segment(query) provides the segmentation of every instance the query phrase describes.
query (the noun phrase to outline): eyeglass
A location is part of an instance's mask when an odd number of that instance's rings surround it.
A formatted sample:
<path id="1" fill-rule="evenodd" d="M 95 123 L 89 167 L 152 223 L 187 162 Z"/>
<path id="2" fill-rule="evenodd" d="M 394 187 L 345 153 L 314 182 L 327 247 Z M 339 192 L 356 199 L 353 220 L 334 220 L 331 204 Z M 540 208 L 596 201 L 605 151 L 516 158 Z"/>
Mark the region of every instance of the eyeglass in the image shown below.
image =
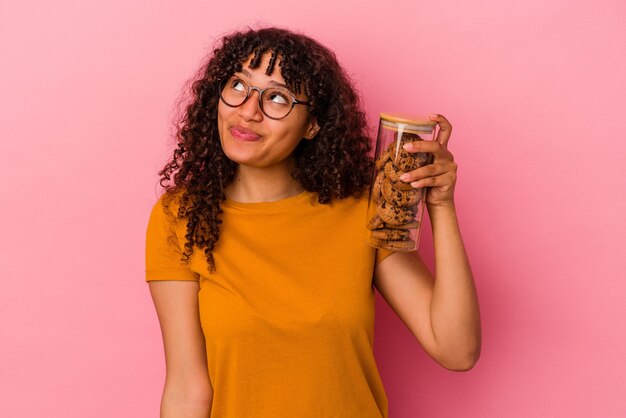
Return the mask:
<path id="1" fill-rule="evenodd" d="M 227 105 L 231 107 L 237 107 L 242 105 L 247 101 L 251 94 L 252 90 L 256 90 L 259 94 L 259 106 L 264 115 L 271 119 L 277 120 L 285 118 L 297 104 L 310 105 L 310 102 L 301 101 L 296 99 L 294 95 L 289 90 L 278 87 L 270 87 L 263 89 L 252 86 L 237 76 L 234 75 L 229 78 L 222 80 L 219 88 L 221 100 Z"/>

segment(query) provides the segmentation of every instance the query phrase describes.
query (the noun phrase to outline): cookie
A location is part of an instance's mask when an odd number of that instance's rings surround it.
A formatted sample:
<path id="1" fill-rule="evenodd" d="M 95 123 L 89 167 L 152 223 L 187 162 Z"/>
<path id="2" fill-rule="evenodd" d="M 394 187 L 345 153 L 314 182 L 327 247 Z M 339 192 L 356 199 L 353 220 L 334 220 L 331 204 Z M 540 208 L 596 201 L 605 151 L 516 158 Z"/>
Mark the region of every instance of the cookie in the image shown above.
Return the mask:
<path id="1" fill-rule="evenodd" d="M 393 225 L 395 226 L 384 224 L 383 227 L 390 227 L 396 229 L 400 229 L 404 230 L 409 229 L 417 229 L 419 226 L 419 222 L 418 220 L 414 220 L 407 223 L 400 225 Z"/>
<path id="2" fill-rule="evenodd" d="M 431 164 L 433 160 L 433 157 L 431 153 L 423 152 L 417 152 L 419 153 L 415 153 L 414 159 L 417 167 L 421 167 L 425 165 Z"/>
<path id="3" fill-rule="evenodd" d="M 387 202 L 383 199 L 378 203 L 377 208 L 377 212 L 378 214 L 385 224 L 396 226 L 397 225 L 402 225 L 411 222 L 414 218 L 416 213 L 411 207 L 407 208 L 397 207 Z"/>
<path id="4" fill-rule="evenodd" d="M 395 142 L 391 142 L 384 152 L 384 153 L 388 154 L 388 158 L 392 160 L 397 168 L 405 172 L 414 169 L 415 163 L 413 155 L 401 147 L 407 142 L 402 140 L 400 143 L 393 141 Z"/>
<path id="5" fill-rule="evenodd" d="M 404 171 L 410 171 L 433 162 L 433 156 L 431 153 L 423 152 L 409 153 L 413 158 L 412 162 L 406 155 L 400 153 L 393 159 L 397 166 Z M 397 150 L 405 150 L 401 147 L 407 143 L 424 140 L 418 134 L 407 132 L 402 134 L 399 148 L 397 142 L 398 133 L 395 131 L 394 138 L 394 142 L 390 144 L 387 150 L 390 150 L 389 156 L 394 156 Z M 400 158 L 401 162 L 398 161 Z"/>
<path id="6" fill-rule="evenodd" d="M 410 183 L 406 183 L 399 179 L 401 175 L 405 174 L 405 172 L 401 170 L 394 166 L 393 161 L 388 161 L 385 165 L 384 170 L 385 176 L 394 183 L 395 187 L 402 190 L 412 190 L 413 188 Z"/>
<path id="7" fill-rule="evenodd" d="M 398 149 L 398 146 L 397 141 L 392 141 L 387 147 L 384 152 L 388 154 L 390 156 L 388 157 L 395 156 L 395 155 Z M 400 147 L 402 145 L 401 143 Z"/>
<path id="8" fill-rule="evenodd" d="M 372 231 L 372 237 L 377 239 L 390 240 L 403 240 L 409 238 L 410 234 L 408 230 L 394 229 L 386 228 L 383 228 Z"/>
<path id="9" fill-rule="evenodd" d="M 391 240 L 377 239 L 373 239 L 374 246 L 395 250 L 402 251 L 402 250 L 406 251 L 415 249 L 415 241 L 409 238 L 404 240 Z"/>
<path id="10" fill-rule="evenodd" d="M 411 171 L 417 168 L 415 159 L 412 153 L 410 153 L 402 148 L 400 150 L 396 156 L 393 160 L 396 167 L 405 172 Z"/>
<path id="11" fill-rule="evenodd" d="M 390 156 L 389 152 L 389 148 L 386 148 L 380 158 L 375 162 L 376 167 L 378 170 L 382 170 L 387 161 L 389 160 Z"/>
<path id="12" fill-rule="evenodd" d="M 415 134 L 411 132 L 403 132 L 402 135 L 402 142 L 422 141 L 422 137 L 421 137 L 417 134 Z M 393 137 L 397 142 L 398 138 L 398 133 L 396 132 Z"/>
<path id="13" fill-rule="evenodd" d="M 412 188 L 412 190 L 403 190 L 394 186 L 396 185 L 386 178 L 382 181 L 382 189 L 381 187 L 382 196 L 387 202 L 399 207 L 408 206 L 413 206 L 419 202 L 421 194 L 419 190 Z"/>
<path id="14" fill-rule="evenodd" d="M 367 228 L 371 231 L 384 226 L 384 224 L 382 220 L 379 215 L 376 215 L 370 219 L 368 223 Z"/>
<path id="15" fill-rule="evenodd" d="M 385 175 L 384 171 L 380 171 L 377 176 L 373 183 L 372 196 L 374 202 L 376 203 L 378 202 L 381 195 L 381 190 L 382 184 L 385 179 Z"/>

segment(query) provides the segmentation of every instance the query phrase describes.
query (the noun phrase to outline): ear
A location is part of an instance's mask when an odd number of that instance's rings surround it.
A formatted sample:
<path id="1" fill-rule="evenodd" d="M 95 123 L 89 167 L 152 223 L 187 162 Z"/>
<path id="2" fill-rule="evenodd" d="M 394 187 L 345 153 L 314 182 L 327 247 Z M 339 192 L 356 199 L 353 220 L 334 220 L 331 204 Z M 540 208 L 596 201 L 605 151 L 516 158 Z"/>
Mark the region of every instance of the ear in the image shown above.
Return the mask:
<path id="1" fill-rule="evenodd" d="M 320 127 L 317 123 L 317 122 L 316 118 L 312 117 L 308 127 L 304 136 L 305 139 L 310 140 L 311 140 L 316 136 L 320 129 Z"/>

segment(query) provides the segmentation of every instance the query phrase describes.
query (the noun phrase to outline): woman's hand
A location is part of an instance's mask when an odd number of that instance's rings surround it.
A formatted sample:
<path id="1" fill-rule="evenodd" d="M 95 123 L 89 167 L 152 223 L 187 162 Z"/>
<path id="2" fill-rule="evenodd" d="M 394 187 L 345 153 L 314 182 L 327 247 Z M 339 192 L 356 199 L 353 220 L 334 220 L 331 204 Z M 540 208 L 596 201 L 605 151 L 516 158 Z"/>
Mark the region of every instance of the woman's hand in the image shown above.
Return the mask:
<path id="1" fill-rule="evenodd" d="M 438 122 L 439 128 L 435 141 L 415 141 L 404 145 L 404 148 L 411 153 L 422 152 L 429 152 L 434 155 L 434 159 L 433 163 L 421 167 L 415 170 L 408 172 L 401 177 L 401 181 L 410 182 L 414 188 L 427 187 L 426 198 L 427 205 L 432 206 L 449 206 L 454 204 L 454 191 L 456 180 L 457 166 L 451 153 L 447 148 L 447 144 L 449 140 L 452 128 L 451 124 L 444 116 L 436 114 L 431 114 L 430 119 Z"/>

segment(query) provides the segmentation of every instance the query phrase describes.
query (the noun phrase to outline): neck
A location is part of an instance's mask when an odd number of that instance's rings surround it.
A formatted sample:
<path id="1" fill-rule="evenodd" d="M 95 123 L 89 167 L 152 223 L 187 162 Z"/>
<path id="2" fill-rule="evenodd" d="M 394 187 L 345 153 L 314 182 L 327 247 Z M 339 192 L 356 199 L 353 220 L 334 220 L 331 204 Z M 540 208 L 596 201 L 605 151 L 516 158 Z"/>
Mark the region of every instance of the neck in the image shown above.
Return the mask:
<path id="1" fill-rule="evenodd" d="M 291 167 L 283 165 L 271 168 L 261 168 L 239 165 L 237 168 L 234 179 L 224 190 L 226 197 L 234 201 L 243 203 L 266 202 L 271 202 L 291 197 L 296 195 L 303 191 L 302 186 L 295 180 L 291 176 L 293 165 Z"/>

